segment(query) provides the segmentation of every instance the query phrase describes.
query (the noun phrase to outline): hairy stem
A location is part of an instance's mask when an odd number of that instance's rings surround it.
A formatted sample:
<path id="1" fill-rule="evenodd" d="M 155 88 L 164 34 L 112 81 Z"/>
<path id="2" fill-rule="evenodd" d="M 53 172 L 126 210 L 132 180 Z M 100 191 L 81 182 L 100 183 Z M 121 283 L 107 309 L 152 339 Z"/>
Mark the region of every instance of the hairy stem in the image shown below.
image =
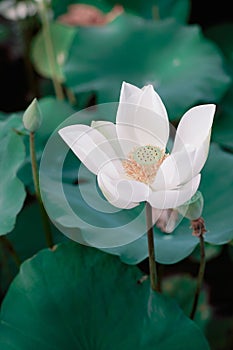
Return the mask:
<path id="1" fill-rule="evenodd" d="M 193 303 L 192 310 L 190 314 L 190 318 L 193 320 L 194 319 L 198 304 L 200 294 L 203 280 L 204 276 L 206 262 L 205 257 L 205 245 L 204 241 L 203 234 L 200 234 L 199 238 L 200 240 L 200 262 L 198 274 L 197 278 L 197 282 L 195 294 Z"/>
<path id="2" fill-rule="evenodd" d="M 155 256 L 154 238 L 153 231 L 152 212 L 152 207 L 147 201 L 146 206 L 146 211 L 147 229 L 148 249 L 149 257 L 149 261 L 150 279 L 151 289 L 155 291 L 159 291 L 158 285 L 159 286 L 160 285 L 158 282 L 158 277 Z"/>
<path id="3" fill-rule="evenodd" d="M 38 202 L 41 214 L 45 235 L 47 246 L 51 248 L 53 245 L 52 231 L 51 230 L 50 221 L 44 207 L 41 196 L 39 186 L 39 179 L 37 163 L 36 158 L 35 148 L 35 144 L 34 139 L 35 135 L 32 131 L 30 134 L 30 149 L 31 163 L 32 169 L 33 179 L 35 190 L 36 197 Z"/>

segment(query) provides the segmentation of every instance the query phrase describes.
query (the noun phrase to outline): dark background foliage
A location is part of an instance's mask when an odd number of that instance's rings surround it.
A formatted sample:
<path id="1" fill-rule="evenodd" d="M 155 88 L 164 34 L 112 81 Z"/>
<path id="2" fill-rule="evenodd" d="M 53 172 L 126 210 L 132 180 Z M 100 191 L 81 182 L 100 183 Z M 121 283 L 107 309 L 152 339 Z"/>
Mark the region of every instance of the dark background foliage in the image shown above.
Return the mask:
<path id="1" fill-rule="evenodd" d="M 38 82 L 39 78 L 34 71 L 30 79 L 26 78 L 25 67 L 31 63 L 24 61 L 23 55 L 22 38 L 21 38 L 16 24 L 11 24 L 10 29 L 14 35 L 11 35 L 11 40 L 1 45 L 0 46 L 0 74 L 2 87 L 0 97 L 0 111 L 11 112 L 25 109 L 35 93 L 36 91 L 38 94 Z M 231 2 L 227 0 L 222 0 L 221 3 L 208 0 L 203 1 L 199 0 L 193 0 L 191 3 L 191 12 L 188 24 L 199 24 L 203 30 L 207 29 L 208 27 L 230 21 L 233 22 L 233 13 L 231 7 Z M 31 36 L 38 29 L 34 22 Z M 7 20 L 0 17 L 0 23 L 7 23 Z M 27 39 L 28 43 L 30 40 L 30 35 Z"/>

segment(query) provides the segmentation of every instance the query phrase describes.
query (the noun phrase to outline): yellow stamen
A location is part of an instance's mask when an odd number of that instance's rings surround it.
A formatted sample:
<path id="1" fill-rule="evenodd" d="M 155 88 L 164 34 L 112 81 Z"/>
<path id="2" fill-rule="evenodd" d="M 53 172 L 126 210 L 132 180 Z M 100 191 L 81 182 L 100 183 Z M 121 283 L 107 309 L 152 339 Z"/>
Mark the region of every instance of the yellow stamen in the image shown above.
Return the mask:
<path id="1" fill-rule="evenodd" d="M 164 151 L 158 147 L 147 145 L 141 147 L 137 148 L 130 153 L 127 159 L 122 162 L 126 175 L 131 179 L 142 182 L 146 184 L 150 184 L 153 182 L 159 167 L 167 156 Z"/>

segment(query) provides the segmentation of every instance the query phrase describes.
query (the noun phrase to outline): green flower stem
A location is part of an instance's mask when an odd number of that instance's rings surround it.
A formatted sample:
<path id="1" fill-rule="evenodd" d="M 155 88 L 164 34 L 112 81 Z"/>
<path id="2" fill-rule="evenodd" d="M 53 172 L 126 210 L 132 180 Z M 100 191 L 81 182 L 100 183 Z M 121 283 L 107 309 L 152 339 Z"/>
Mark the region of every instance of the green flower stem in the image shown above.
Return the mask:
<path id="1" fill-rule="evenodd" d="M 42 28 L 45 44 L 46 49 L 49 63 L 52 74 L 52 80 L 55 92 L 57 98 L 61 100 L 64 100 L 64 94 L 62 86 L 56 77 L 56 57 L 55 57 L 53 45 L 51 35 L 50 26 L 47 13 L 46 6 L 43 0 L 39 5 L 39 11 L 41 19 L 42 24 Z"/>
<path id="2" fill-rule="evenodd" d="M 155 257 L 154 240 L 153 230 L 152 213 L 152 208 L 151 206 L 147 201 L 146 206 L 146 211 L 147 229 L 148 247 L 149 257 L 149 261 L 150 279 L 151 289 L 154 291 L 159 291 L 159 287 L 157 269 Z"/>
<path id="3" fill-rule="evenodd" d="M 194 300 L 191 313 L 190 312 L 190 317 L 192 320 L 194 319 L 198 304 L 200 294 L 203 280 L 204 276 L 206 262 L 205 257 L 205 245 L 204 241 L 203 234 L 200 234 L 200 238 L 199 236 L 200 242 L 200 263 L 197 280 L 197 284 L 195 293 Z"/>
<path id="4" fill-rule="evenodd" d="M 1 236 L 0 239 L 2 242 L 4 246 L 5 246 L 9 253 L 12 257 L 14 260 L 17 267 L 19 268 L 21 264 L 21 260 L 14 247 L 10 241 L 4 236 Z"/>
<path id="5" fill-rule="evenodd" d="M 52 231 L 51 230 L 50 221 L 44 207 L 41 196 L 39 186 L 39 179 L 37 163 L 36 158 L 35 148 L 35 144 L 34 139 L 35 135 L 32 131 L 30 134 L 30 149 L 31 163 L 32 169 L 33 179 L 35 190 L 36 197 L 38 202 L 41 214 L 45 235 L 47 246 L 51 248 L 54 244 L 53 243 Z"/>

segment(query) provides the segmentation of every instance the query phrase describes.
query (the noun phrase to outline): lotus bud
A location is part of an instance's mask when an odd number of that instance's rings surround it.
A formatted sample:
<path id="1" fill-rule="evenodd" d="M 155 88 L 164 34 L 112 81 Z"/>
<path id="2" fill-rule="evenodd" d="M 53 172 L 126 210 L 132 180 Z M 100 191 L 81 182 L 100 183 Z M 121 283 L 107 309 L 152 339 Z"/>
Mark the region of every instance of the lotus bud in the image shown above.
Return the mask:
<path id="1" fill-rule="evenodd" d="M 23 122 L 24 126 L 28 131 L 33 132 L 37 131 L 38 130 L 40 126 L 42 121 L 42 117 L 38 102 L 37 101 L 36 97 L 31 103 L 24 113 L 23 118 Z"/>

